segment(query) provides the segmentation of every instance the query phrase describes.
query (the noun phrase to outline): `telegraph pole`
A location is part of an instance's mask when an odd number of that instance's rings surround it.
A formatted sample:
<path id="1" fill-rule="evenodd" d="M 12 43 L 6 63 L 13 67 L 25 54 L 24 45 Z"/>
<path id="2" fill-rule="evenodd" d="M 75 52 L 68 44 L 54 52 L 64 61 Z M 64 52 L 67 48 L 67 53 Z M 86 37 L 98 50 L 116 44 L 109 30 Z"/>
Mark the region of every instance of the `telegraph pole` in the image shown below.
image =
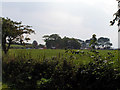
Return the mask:
<path id="1" fill-rule="evenodd" d="M 118 9 L 117 14 L 116 17 L 117 15 L 118 25 L 118 63 L 120 63 L 120 0 L 115 0 L 118 1 Z"/>

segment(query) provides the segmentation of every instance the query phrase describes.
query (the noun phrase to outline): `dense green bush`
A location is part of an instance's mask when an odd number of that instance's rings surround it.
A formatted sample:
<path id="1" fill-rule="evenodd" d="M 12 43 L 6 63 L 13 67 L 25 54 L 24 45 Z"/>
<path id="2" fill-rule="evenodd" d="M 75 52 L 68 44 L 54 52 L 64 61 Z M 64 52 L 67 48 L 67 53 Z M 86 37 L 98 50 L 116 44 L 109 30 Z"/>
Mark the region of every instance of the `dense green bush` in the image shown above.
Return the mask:
<path id="1" fill-rule="evenodd" d="M 109 53 L 108 52 L 108 56 L 106 56 L 106 58 L 101 57 L 96 51 L 92 51 L 92 55 L 87 55 L 90 57 L 95 61 L 88 62 L 90 63 L 84 65 L 84 64 L 79 65 L 79 67 L 72 63 L 72 59 L 74 58 L 68 57 L 58 57 L 60 58 L 54 57 L 47 59 L 44 58 L 44 60 L 40 62 L 37 61 L 32 59 L 28 60 L 24 59 L 24 58 L 21 60 L 9 60 L 8 62 L 4 61 L 3 62 L 3 83 L 7 83 L 9 88 L 20 89 L 26 88 L 29 89 L 50 89 L 54 90 L 59 89 L 57 90 L 79 89 L 83 90 L 94 89 L 101 90 L 101 88 L 104 89 L 111 89 L 115 90 L 120 89 L 119 80 L 120 82 L 120 74 L 119 67 L 114 67 L 114 63 L 112 60 L 113 55 Z M 72 54 L 73 56 L 75 55 L 73 54 Z"/>

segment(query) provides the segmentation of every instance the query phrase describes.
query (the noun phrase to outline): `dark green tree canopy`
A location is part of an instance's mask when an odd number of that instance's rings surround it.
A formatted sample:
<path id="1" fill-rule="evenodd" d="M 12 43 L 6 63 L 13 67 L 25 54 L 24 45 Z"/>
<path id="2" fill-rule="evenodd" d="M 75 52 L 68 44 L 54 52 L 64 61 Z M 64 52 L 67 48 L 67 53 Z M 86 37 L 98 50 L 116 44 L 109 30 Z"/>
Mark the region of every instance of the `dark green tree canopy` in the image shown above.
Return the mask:
<path id="1" fill-rule="evenodd" d="M 91 49 L 95 49 L 95 45 L 97 45 L 97 39 L 95 34 L 93 34 L 91 40 L 90 39 L 90 44 L 89 45 L 93 48 Z"/>
<path id="2" fill-rule="evenodd" d="M 99 46 L 110 48 L 112 45 L 112 43 L 110 43 L 110 39 L 109 38 L 101 37 L 99 39 L 98 37 L 98 42 Z"/>
<path id="3" fill-rule="evenodd" d="M 50 48 L 48 49 L 53 48 L 61 48 L 62 47 L 61 38 L 58 34 L 53 34 L 49 35 L 44 35 L 43 38 L 46 43 L 47 48 Z"/>
<path id="4" fill-rule="evenodd" d="M 77 39 L 71 38 L 66 37 L 62 38 L 57 34 L 52 34 L 50 35 L 45 35 L 43 36 L 44 40 L 46 43 L 46 45 L 48 49 L 54 48 L 61 49 L 68 48 L 75 49 L 79 49 L 81 45 L 80 44 Z"/>
<path id="5" fill-rule="evenodd" d="M 95 49 L 96 48 L 104 48 L 109 49 L 112 45 L 112 43 L 110 43 L 110 39 L 105 37 L 101 37 L 97 39 L 95 34 L 92 35 L 92 38 L 85 40 L 86 41 L 79 39 L 71 38 L 64 36 L 66 37 L 62 38 L 57 34 L 54 34 L 50 35 L 44 35 L 43 38 L 46 44 L 46 47 L 49 49 L 53 48 L 62 49 L 68 48 L 71 49 L 81 49 L 79 48 L 83 49 L 87 48 L 91 48 L 91 47 Z"/>
<path id="6" fill-rule="evenodd" d="M 49 40 L 60 40 L 62 38 L 57 34 L 52 34 L 50 35 L 44 35 L 44 37 L 43 35 L 44 41 Z"/>
<path id="7" fill-rule="evenodd" d="M 119 8 L 118 11 L 112 16 L 116 16 L 115 17 L 111 22 L 110 20 L 110 25 L 113 26 L 117 20 L 118 24 L 117 24 L 119 28 L 120 26 L 120 10 Z M 118 1 L 118 5 L 120 5 L 120 1 Z M 120 29 L 117 31 L 120 32 Z M 118 7 L 120 8 L 120 6 Z"/>
<path id="8" fill-rule="evenodd" d="M 78 39 L 65 37 L 63 39 L 63 47 L 73 49 L 80 49 L 81 45 L 82 44 L 80 44 Z"/>
<path id="9" fill-rule="evenodd" d="M 38 43 L 35 39 L 32 44 L 34 48 L 37 48 L 38 47 Z"/>
<path id="10" fill-rule="evenodd" d="M 12 43 L 13 42 L 21 42 L 19 43 L 24 44 L 24 41 L 27 41 L 31 39 L 27 36 L 33 33 L 35 33 L 33 29 L 31 29 L 31 26 L 26 25 L 22 25 L 22 22 L 20 22 L 14 21 L 8 18 L 1 18 L 2 20 L 2 48 L 5 53 L 7 53 L 8 49 L 9 51 L 10 46 Z M 26 38 L 25 36 L 26 34 Z"/>
<path id="11" fill-rule="evenodd" d="M 99 39 L 98 37 L 98 42 L 110 42 L 110 39 L 108 38 L 100 37 Z"/>

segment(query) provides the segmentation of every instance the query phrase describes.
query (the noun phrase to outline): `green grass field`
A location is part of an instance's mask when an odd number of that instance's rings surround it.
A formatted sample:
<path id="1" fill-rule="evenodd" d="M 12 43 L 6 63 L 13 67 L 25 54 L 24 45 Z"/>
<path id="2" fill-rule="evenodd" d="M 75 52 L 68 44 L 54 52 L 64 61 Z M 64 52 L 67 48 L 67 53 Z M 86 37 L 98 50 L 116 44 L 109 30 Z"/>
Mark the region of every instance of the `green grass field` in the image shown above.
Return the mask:
<path id="1" fill-rule="evenodd" d="M 38 49 L 10 49 L 7 55 L 4 55 L 3 53 L 3 60 L 8 60 L 6 61 L 14 59 L 18 60 L 23 58 L 26 59 L 33 59 L 39 61 L 43 60 L 44 59 L 48 59 L 55 58 L 53 57 L 60 59 L 58 58 L 63 58 L 63 57 L 68 59 L 69 60 L 71 56 L 73 61 L 76 64 L 85 64 L 93 60 L 93 58 L 91 57 L 96 56 L 95 53 L 94 53 L 89 50 L 79 50 L 80 53 L 78 54 L 72 54 L 71 52 L 65 53 L 65 50 L 57 49 L 42 49 L 44 50 Z M 119 57 L 118 56 L 118 50 L 96 50 L 99 52 L 98 55 L 101 56 L 102 59 L 107 59 L 109 58 L 113 60 L 111 61 L 117 62 Z M 83 51 L 84 53 L 84 54 L 82 53 Z M 76 51 L 78 50 L 73 50 Z M 111 55 L 112 57 L 109 56 Z"/>

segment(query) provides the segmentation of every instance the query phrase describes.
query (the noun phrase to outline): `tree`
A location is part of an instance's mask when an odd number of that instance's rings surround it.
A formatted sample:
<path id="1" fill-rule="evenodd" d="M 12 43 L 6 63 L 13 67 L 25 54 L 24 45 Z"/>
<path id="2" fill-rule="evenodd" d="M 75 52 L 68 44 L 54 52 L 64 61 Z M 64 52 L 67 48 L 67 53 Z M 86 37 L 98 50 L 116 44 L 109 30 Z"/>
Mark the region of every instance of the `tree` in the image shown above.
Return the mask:
<path id="1" fill-rule="evenodd" d="M 65 37 L 61 40 L 63 40 L 63 48 L 76 49 L 80 49 L 81 45 L 78 39 Z"/>
<path id="2" fill-rule="evenodd" d="M 47 48 L 51 49 L 51 48 L 55 47 L 53 48 L 61 48 L 61 43 L 62 45 L 61 41 L 62 43 L 61 37 L 57 34 L 52 34 L 50 35 L 45 35 L 43 36 L 44 40 L 46 43 Z"/>
<path id="3" fill-rule="evenodd" d="M 32 44 L 34 48 L 37 48 L 38 44 L 36 40 L 34 40 Z"/>
<path id="4" fill-rule="evenodd" d="M 80 49 L 81 45 L 78 41 L 77 39 L 73 38 L 71 40 L 70 38 L 72 49 Z"/>
<path id="5" fill-rule="evenodd" d="M 69 48 L 70 46 L 70 38 L 66 37 L 65 37 L 61 40 L 63 40 L 63 48 Z"/>
<path id="6" fill-rule="evenodd" d="M 112 21 L 110 21 L 111 24 L 109 25 L 113 26 L 117 20 L 118 22 L 117 26 L 118 25 L 119 28 L 120 26 L 120 0 L 115 0 L 118 1 L 118 11 L 112 16 L 116 16 L 115 17 Z M 120 27 L 118 30 L 118 32 L 120 32 Z"/>
<path id="7" fill-rule="evenodd" d="M 90 42 L 92 39 L 91 38 L 86 40 L 85 39 L 84 45 L 85 43 L 85 48 L 90 48 Z"/>
<path id="8" fill-rule="evenodd" d="M 31 30 L 31 26 L 26 25 L 22 25 L 22 22 L 20 22 L 14 21 L 8 18 L 2 18 L 2 48 L 5 54 L 7 53 L 9 49 L 11 44 L 13 43 L 11 42 L 21 42 L 19 43 L 24 44 L 25 40 L 26 41 L 28 42 L 30 39 L 28 36 L 29 35 L 33 33 L 35 33 L 35 32 L 32 28 Z M 26 37 L 23 35 L 27 35 Z"/>
<path id="9" fill-rule="evenodd" d="M 112 43 L 108 42 L 106 44 L 105 42 L 105 47 L 106 49 L 110 49 L 110 48 L 112 45 Z"/>
<path id="10" fill-rule="evenodd" d="M 94 35 L 93 33 L 92 38 L 89 45 L 93 48 L 91 49 L 95 49 L 95 45 L 97 45 L 97 39 L 95 33 Z"/>
<path id="11" fill-rule="evenodd" d="M 110 45 L 111 47 L 110 40 L 109 38 L 100 37 L 99 39 L 98 37 L 98 44 L 104 48 L 105 47 L 109 46 Z"/>
<path id="12" fill-rule="evenodd" d="M 75 49 L 79 49 L 81 46 L 81 44 L 80 44 L 78 39 L 70 38 L 66 37 L 62 38 L 57 34 L 54 34 L 50 35 L 45 35 L 43 36 L 44 40 L 46 43 L 47 48 L 51 49 L 52 48 L 62 49 L 66 48 Z"/>

